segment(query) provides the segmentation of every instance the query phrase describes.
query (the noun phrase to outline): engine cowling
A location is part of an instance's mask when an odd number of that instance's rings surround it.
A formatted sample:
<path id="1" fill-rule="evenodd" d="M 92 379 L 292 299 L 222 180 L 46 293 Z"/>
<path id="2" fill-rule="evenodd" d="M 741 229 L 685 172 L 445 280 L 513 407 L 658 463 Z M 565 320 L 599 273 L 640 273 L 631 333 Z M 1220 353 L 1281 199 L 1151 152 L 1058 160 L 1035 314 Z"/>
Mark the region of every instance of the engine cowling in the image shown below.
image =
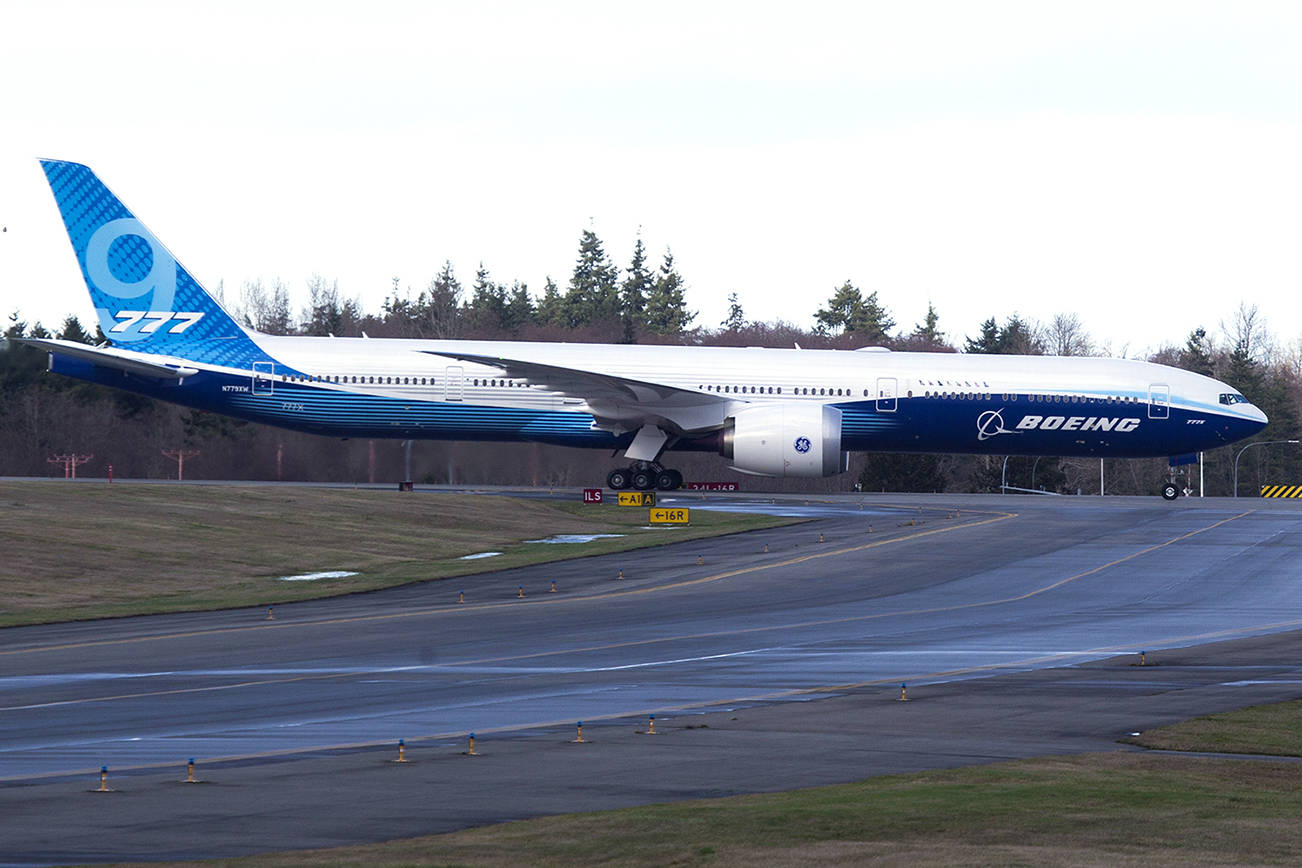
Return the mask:
<path id="1" fill-rule="evenodd" d="M 843 472 L 848 464 L 841 448 L 841 411 L 833 406 L 790 402 L 753 406 L 740 411 L 725 420 L 719 451 L 739 472 L 774 477 L 824 477 Z"/>

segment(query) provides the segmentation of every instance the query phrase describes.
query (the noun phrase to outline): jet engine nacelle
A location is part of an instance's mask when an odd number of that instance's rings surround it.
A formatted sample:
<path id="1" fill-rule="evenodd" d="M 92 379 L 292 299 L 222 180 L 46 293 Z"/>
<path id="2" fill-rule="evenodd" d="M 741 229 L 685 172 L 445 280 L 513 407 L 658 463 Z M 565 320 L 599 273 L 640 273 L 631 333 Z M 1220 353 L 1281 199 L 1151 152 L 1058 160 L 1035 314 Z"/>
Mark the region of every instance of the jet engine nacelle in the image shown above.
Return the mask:
<path id="1" fill-rule="evenodd" d="M 749 474 L 776 477 L 825 477 L 842 472 L 849 466 L 841 448 L 841 411 L 831 405 L 792 403 L 768 404 L 746 408 L 725 420 L 719 452 L 732 462 L 733 469 Z"/>

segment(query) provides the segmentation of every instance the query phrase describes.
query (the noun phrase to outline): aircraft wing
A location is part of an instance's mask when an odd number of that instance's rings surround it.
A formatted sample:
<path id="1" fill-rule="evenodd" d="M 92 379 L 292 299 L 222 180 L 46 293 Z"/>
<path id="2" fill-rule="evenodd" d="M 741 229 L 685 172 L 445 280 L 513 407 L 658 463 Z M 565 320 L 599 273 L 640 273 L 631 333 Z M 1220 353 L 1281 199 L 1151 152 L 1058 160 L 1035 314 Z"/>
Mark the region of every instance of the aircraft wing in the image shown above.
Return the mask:
<path id="1" fill-rule="evenodd" d="M 594 371 L 497 356 L 466 353 L 425 351 L 438 356 L 499 368 L 508 378 L 520 379 L 584 403 L 602 428 L 615 431 L 635 430 L 648 423 L 678 433 L 706 431 L 721 426 L 733 401 L 718 395 Z"/>
<path id="2" fill-rule="evenodd" d="M 97 347 L 67 340 L 38 338 L 9 338 L 13 342 L 27 345 L 65 356 L 89 362 L 96 365 L 154 378 L 180 380 L 197 373 L 198 369 L 185 360 L 161 355 L 140 353 L 113 347 Z"/>

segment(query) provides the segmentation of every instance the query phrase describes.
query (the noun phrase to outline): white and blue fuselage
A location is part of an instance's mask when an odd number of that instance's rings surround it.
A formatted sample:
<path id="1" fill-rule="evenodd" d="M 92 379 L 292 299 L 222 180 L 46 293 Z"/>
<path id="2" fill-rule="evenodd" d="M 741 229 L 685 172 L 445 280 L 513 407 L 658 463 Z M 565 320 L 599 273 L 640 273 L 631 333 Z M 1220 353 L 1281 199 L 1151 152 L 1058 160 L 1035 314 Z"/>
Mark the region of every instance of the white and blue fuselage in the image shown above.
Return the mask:
<path id="1" fill-rule="evenodd" d="M 270 336 L 239 327 L 86 166 L 58 161 L 43 162 L 110 347 L 93 348 L 55 340 L 29 341 L 50 351 L 50 370 L 206 410 L 322 435 L 534 442 L 624 450 L 629 461 L 654 467 L 667 450 L 719 450 L 738 471 L 773 476 L 821 476 L 841 471 L 846 451 L 938 452 L 1113 457 L 1174 456 L 1210 449 L 1253 435 L 1267 423 L 1264 414 L 1235 391 L 1214 379 L 1158 364 L 1122 359 L 901 352 Z"/>

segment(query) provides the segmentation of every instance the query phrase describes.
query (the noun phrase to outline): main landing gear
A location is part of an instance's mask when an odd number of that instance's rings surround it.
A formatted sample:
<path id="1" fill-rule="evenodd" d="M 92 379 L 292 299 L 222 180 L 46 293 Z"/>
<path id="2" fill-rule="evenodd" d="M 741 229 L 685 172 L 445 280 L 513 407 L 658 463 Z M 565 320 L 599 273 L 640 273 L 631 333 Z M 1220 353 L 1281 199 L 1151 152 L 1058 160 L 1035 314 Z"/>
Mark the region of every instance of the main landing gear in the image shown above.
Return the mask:
<path id="1" fill-rule="evenodd" d="M 676 470 L 664 468 L 653 462 L 637 462 L 626 468 L 617 468 L 609 473 L 607 479 L 607 487 L 617 490 L 632 489 L 642 491 L 657 489 L 663 491 L 679 490 L 683 482 L 682 474 Z"/>

